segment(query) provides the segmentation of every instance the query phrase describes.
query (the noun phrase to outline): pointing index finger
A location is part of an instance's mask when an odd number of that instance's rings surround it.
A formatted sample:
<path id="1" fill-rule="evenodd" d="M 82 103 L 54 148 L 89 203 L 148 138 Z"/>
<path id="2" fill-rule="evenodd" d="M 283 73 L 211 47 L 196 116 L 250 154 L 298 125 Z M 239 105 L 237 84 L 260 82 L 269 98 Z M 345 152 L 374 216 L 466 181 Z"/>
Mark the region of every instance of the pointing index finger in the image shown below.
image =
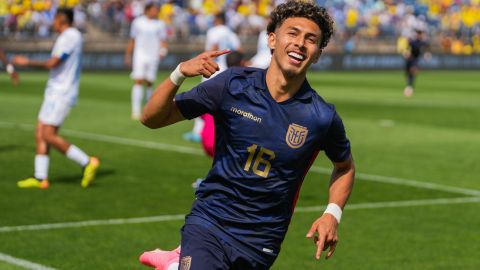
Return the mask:
<path id="1" fill-rule="evenodd" d="M 220 50 L 214 51 L 210 53 L 210 57 L 217 57 L 225 54 L 230 53 L 230 50 L 226 49 L 224 50 Z"/>

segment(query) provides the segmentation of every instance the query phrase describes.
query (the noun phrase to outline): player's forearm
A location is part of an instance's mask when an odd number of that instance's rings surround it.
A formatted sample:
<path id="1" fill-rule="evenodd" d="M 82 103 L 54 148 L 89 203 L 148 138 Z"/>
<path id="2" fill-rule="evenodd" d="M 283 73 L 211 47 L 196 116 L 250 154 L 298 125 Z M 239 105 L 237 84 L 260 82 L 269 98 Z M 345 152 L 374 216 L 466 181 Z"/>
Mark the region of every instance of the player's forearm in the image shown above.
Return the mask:
<path id="1" fill-rule="evenodd" d="M 132 55 L 132 54 L 134 47 L 134 43 L 135 45 L 134 39 L 129 39 L 125 53 L 125 57 L 131 57 Z"/>
<path id="2" fill-rule="evenodd" d="M 47 60 L 36 60 L 28 59 L 28 64 L 27 62 L 26 66 L 37 68 L 51 69 L 57 66 L 60 62 L 61 61 L 57 58 L 51 58 Z"/>
<path id="3" fill-rule="evenodd" d="M 42 68 L 49 69 L 47 65 L 47 61 L 43 61 L 33 60 L 29 59 L 27 66 L 37 68 Z"/>
<path id="4" fill-rule="evenodd" d="M 332 173 L 331 178 L 329 192 L 329 203 L 335 203 L 343 209 L 345 206 L 351 193 L 353 188 L 355 172 L 355 168 L 354 163 L 351 157 L 350 160 L 336 165 Z"/>
<path id="5" fill-rule="evenodd" d="M 166 126 L 172 123 L 171 118 L 172 120 L 173 109 L 175 105 L 174 102 L 174 97 L 179 87 L 172 82 L 170 78 L 166 78 L 157 88 L 149 101 L 146 105 L 142 114 L 141 119 L 142 124 L 150 128 L 158 128 Z"/>

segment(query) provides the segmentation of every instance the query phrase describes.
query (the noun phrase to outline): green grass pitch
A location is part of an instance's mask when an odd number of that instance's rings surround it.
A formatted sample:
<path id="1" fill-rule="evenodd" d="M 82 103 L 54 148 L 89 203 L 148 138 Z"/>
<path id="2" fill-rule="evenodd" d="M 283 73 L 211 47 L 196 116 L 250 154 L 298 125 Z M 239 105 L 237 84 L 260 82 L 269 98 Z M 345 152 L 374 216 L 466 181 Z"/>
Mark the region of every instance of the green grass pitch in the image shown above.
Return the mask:
<path id="1" fill-rule="evenodd" d="M 321 214 L 322 210 L 309 207 L 326 205 L 327 200 L 328 174 L 324 172 L 332 166 L 321 153 L 304 182 L 297 211 L 294 216 L 280 255 L 272 269 L 380 269 L 480 269 L 480 77 L 478 71 L 425 71 L 420 73 L 414 96 L 408 100 L 402 96 L 404 74 L 398 72 L 322 72 L 309 74 L 309 81 L 326 100 L 335 104 L 345 123 L 356 162 L 358 175 L 352 196 L 339 228 L 339 245 L 331 260 L 315 261 L 313 244 L 304 237 L 312 222 Z M 33 174 L 34 141 L 33 128 L 42 99 L 47 73 L 21 73 L 21 85 L 12 87 L 5 73 L 0 75 L 0 269 L 13 270 L 22 268 L 1 258 L 6 255 L 56 269 L 146 269 L 137 262 L 142 251 L 157 248 L 172 249 L 180 242 L 179 230 L 183 223 L 180 215 L 188 212 L 195 195 L 190 185 L 196 178 L 205 176 L 212 161 L 201 153 L 200 145 L 183 141 L 182 134 L 190 130 L 192 123 L 187 121 L 159 130 L 150 130 L 130 119 L 130 80 L 127 73 L 102 73 L 86 72 L 82 75 L 79 102 L 66 121 L 60 133 L 90 154 L 99 156 L 102 162 L 98 177 L 89 189 L 80 188 L 81 169 L 55 151 L 51 153 L 50 190 L 19 190 L 15 182 Z M 21 229 L 21 225 L 49 224 L 66 222 L 85 225 L 80 227 Z M 105 225 L 77 223 L 94 220 L 104 220 L 121 220 L 116 224 Z M 184 90 L 196 84 L 198 80 L 189 78 L 183 86 Z M 143 217 L 158 217 L 154 220 L 142 219 L 135 223 L 124 222 Z"/>

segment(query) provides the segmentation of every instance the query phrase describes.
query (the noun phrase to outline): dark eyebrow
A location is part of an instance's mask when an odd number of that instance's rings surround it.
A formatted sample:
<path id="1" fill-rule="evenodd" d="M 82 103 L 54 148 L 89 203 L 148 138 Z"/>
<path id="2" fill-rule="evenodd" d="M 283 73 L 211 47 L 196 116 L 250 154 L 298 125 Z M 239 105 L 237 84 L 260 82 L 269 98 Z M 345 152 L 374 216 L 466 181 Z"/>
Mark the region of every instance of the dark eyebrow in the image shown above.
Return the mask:
<path id="1" fill-rule="evenodd" d="M 286 29 L 290 30 L 294 30 L 298 32 L 299 30 L 300 32 L 300 29 L 294 26 L 290 26 Z"/>
<path id="2" fill-rule="evenodd" d="M 293 30 L 297 32 L 300 32 L 301 30 L 301 29 L 295 26 L 290 26 L 286 29 L 289 30 Z M 310 33 L 308 33 L 305 35 L 309 37 L 311 36 L 317 38 L 320 36 L 314 33 L 308 32 Z"/>

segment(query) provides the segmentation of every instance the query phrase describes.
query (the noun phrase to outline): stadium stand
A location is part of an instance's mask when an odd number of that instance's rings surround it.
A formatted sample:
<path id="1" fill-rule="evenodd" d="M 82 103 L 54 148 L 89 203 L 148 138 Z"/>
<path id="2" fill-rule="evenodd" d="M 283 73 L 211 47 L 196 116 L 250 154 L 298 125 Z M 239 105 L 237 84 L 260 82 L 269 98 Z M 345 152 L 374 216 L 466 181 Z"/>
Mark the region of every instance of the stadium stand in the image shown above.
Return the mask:
<path id="1" fill-rule="evenodd" d="M 317 0 L 320 4 L 326 7 L 335 18 L 336 24 L 336 34 L 330 50 L 349 52 L 364 52 L 370 50 L 390 52 L 394 51 L 397 44 L 403 44 L 402 39 L 408 38 L 415 28 L 422 28 L 428 32 L 434 44 L 433 50 L 457 54 L 465 54 L 480 53 L 480 0 L 406 0 L 402 1 L 350 0 L 346 1 L 326 0 Z M 75 0 L 8 0 L 0 2 L 0 39 L 7 39 L 17 41 L 42 38 L 52 38 L 51 24 L 54 12 L 58 6 L 66 6 L 75 8 L 75 23 L 80 30 L 87 33 L 87 40 L 92 40 L 90 31 L 99 31 L 94 40 L 103 37 L 126 39 L 133 19 L 143 13 L 143 8 L 147 0 L 89 0 L 85 1 Z M 187 39 L 202 44 L 206 32 L 212 24 L 214 14 L 221 10 L 226 10 L 229 26 L 236 31 L 245 43 L 254 42 L 257 35 L 265 26 L 265 17 L 275 5 L 283 1 L 251 0 L 203 0 L 181 1 L 167 0 L 157 2 L 162 5 L 158 16 L 168 24 L 169 40 L 173 43 Z"/>

